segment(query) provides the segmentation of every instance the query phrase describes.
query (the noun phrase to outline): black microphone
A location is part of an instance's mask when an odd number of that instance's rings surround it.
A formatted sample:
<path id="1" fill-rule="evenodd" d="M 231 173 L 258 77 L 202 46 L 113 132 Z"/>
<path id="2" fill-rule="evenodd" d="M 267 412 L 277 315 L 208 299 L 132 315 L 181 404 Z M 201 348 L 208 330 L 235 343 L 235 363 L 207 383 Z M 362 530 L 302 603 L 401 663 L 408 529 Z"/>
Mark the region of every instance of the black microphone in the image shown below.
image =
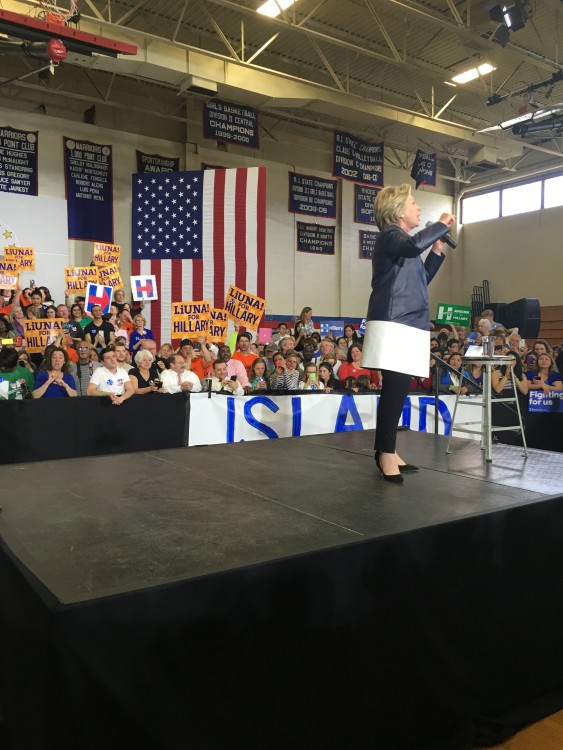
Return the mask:
<path id="1" fill-rule="evenodd" d="M 453 240 L 449 234 L 445 235 L 439 239 L 444 242 L 450 247 L 453 249 L 457 249 L 457 242 Z M 437 222 L 428 221 L 425 226 L 428 228 L 432 226 Z"/>

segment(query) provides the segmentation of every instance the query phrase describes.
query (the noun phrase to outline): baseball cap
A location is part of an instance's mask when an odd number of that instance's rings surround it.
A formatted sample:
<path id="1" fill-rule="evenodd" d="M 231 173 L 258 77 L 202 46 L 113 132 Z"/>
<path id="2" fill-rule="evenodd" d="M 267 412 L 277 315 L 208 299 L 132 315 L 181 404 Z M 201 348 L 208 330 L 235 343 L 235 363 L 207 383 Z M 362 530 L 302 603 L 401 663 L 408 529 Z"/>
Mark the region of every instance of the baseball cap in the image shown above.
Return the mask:
<path id="1" fill-rule="evenodd" d="M 186 345 L 193 346 L 193 343 L 191 339 L 183 339 L 181 342 L 181 347 L 186 346 Z"/>

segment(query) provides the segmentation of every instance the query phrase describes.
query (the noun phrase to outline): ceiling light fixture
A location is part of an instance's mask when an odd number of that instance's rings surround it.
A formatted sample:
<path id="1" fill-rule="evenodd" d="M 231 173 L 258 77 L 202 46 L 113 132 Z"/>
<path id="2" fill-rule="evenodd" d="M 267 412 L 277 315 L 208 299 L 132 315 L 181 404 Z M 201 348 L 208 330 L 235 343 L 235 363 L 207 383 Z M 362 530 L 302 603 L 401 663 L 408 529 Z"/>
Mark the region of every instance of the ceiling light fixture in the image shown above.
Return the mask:
<path id="1" fill-rule="evenodd" d="M 485 63 L 465 71 L 452 77 L 452 81 L 456 83 L 463 84 L 490 73 L 497 69 L 489 63 Z"/>
<path id="2" fill-rule="evenodd" d="M 266 0 L 257 10 L 258 13 L 273 18 L 277 17 L 280 13 L 288 8 L 296 2 L 296 0 Z"/>

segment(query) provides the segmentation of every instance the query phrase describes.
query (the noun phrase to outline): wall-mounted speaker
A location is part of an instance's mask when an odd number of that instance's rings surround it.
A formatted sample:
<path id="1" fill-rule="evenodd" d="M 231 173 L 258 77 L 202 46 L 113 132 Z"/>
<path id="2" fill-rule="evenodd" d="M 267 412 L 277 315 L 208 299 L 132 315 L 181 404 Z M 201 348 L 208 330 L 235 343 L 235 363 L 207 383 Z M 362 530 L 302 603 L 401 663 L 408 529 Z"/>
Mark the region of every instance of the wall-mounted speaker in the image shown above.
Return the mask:
<path id="1" fill-rule="evenodd" d="M 524 338 L 538 338 L 541 321 L 541 310 L 539 298 L 523 298 L 522 299 L 509 303 L 506 310 L 507 322 L 509 328 L 518 327 L 520 335 Z"/>

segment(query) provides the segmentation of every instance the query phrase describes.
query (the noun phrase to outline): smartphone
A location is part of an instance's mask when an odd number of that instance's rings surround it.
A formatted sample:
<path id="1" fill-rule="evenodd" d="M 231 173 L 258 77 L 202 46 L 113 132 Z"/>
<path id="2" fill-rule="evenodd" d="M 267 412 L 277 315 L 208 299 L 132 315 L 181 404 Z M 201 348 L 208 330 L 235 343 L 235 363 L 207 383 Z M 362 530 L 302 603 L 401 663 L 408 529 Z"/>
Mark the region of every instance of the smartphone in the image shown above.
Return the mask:
<path id="1" fill-rule="evenodd" d="M 194 351 L 201 351 L 202 347 L 201 344 L 196 343 L 193 347 Z"/>
<path id="2" fill-rule="evenodd" d="M 234 382 L 235 381 L 237 380 L 237 376 L 236 375 L 232 375 L 230 378 L 230 380 Z"/>

